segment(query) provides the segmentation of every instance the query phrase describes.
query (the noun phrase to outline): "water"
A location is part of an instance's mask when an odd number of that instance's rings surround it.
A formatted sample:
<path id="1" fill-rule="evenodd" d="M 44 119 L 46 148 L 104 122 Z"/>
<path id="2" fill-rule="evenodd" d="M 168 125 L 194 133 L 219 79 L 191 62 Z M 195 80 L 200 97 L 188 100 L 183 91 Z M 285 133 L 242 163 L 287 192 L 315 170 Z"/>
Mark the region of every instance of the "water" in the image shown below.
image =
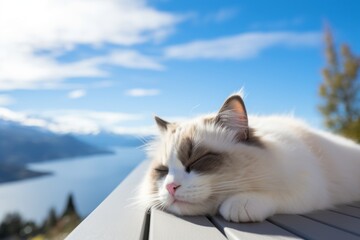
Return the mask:
<path id="1" fill-rule="evenodd" d="M 42 222 L 47 215 L 51 207 L 54 207 L 57 213 L 61 214 L 64 209 L 67 197 L 69 193 L 73 193 L 78 211 L 83 218 L 90 213 L 138 164 L 145 159 L 145 154 L 137 148 L 119 148 L 115 150 L 116 154 L 112 155 L 99 155 L 87 157 L 68 159 L 64 159 L 53 162 L 29 165 L 30 169 L 42 171 L 49 171 L 53 173 L 52 175 L 0 185 L 0 220 L 9 212 L 18 212 L 25 219 L 38 221 L 38 223 Z"/>

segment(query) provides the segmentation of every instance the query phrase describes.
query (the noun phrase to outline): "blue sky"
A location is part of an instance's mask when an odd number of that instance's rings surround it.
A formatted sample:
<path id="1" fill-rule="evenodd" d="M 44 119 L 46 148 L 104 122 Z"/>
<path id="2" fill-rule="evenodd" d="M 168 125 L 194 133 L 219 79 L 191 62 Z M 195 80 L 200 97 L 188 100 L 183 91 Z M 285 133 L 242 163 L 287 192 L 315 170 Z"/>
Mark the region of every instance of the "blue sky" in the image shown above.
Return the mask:
<path id="1" fill-rule="evenodd" d="M 359 1 L 284 1 L 217 1 L 125 0 L 78 0 L 66 1 L 50 0 L 2 0 L 0 10 L 0 31 L 2 38 L 0 42 L 0 118 L 17 121 L 30 125 L 42 126 L 57 132 L 95 133 L 102 130 L 119 133 L 148 134 L 154 131 L 152 115 L 157 114 L 167 119 L 177 120 L 216 111 L 228 95 L 244 87 L 248 112 L 254 114 L 284 114 L 291 113 L 321 128 L 321 117 L 315 109 L 320 100 L 317 94 L 318 85 L 322 81 L 321 70 L 325 63 L 322 37 L 325 23 L 330 24 L 337 44 L 347 42 L 355 53 L 360 53 Z"/>

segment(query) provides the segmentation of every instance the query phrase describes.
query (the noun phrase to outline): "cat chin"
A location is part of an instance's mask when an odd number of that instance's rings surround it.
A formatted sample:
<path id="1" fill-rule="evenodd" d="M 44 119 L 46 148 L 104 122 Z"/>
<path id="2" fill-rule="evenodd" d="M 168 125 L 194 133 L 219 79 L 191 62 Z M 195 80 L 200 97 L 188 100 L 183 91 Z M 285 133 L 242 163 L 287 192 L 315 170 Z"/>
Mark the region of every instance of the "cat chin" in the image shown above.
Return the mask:
<path id="1" fill-rule="evenodd" d="M 166 208 L 166 212 L 167 211 L 174 214 L 179 215 L 187 215 L 185 214 L 183 213 L 188 211 L 187 210 L 186 208 L 190 207 L 188 206 L 186 207 L 185 205 L 189 205 L 189 203 L 177 202 L 175 202 L 173 203 Z"/>

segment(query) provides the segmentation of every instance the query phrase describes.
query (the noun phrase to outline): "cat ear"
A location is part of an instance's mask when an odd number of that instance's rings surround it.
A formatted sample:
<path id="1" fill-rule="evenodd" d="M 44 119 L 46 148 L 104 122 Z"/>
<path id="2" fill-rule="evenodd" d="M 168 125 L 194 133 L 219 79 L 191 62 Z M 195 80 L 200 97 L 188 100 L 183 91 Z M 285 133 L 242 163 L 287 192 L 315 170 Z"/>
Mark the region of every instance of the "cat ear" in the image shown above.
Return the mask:
<path id="1" fill-rule="evenodd" d="M 216 123 L 229 129 L 238 132 L 237 136 L 239 140 L 243 141 L 248 139 L 249 135 L 248 119 L 246 109 L 243 100 L 240 95 L 231 95 L 225 102 L 221 108 L 216 118 Z"/>
<path id="2" fill-rule="evenodd" d="M 163 132 L 167 131 L 168 127 L 170 123 L 162 119 L 157 116 L 154 117 L 154 118 L 158 127 L 161 132 Z"/>

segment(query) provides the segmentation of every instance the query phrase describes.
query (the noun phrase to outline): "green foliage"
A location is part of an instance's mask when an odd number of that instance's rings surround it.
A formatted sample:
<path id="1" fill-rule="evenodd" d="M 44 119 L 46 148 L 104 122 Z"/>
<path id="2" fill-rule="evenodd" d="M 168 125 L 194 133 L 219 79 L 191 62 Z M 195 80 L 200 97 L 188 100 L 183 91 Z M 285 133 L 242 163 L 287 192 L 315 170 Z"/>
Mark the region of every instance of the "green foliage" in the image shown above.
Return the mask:
<path id="1" fill-rule="evenodd" d="M 21 230 L 23 225 L 23 221 L 20 215 L 15 213 L 14 214 L 10 214 L 6 215 L 3 221 L 0 226 L 0 237 L 2 238 L 8 236 L 20 235 Z"/>
<path id="2" fill-rule="evenodd" d="M 53 208 L 51 208 L 48 215 L 47 219 L 45 219 L 43 226 L 43 230 L 46 232 L 50 230 L 55 227 L 58 222 L 58 220 L 55 209 Z"/>
<path id="3" fill-rule="evenodd" d="M 7 215 L 6 215 L 3 221 L 0 225 L 0 239 L 21 239 L 28 238 L 35 235 L 39 232 L 39 229 L 34 222 L 30 221 L 24 221 L 20 215 L 16 213 L 12 213 Z"/>
<path id="4" fill-rule="evenodd" d="M 18 213 L 13 213 L 6 215 L 0 224 L 0 239 L 11 239 L 15 240 L 19 239 L 28 239 L 32 238 L 36 236 L 39 239 L 61 239 L 68 235 L 81 221 L 81 217 L 77 213 L 72 193 L 68 197 L 66 206 L 63 214 L 61 217 L 57 217 L 55 209 L 51 208 L 47 217 L 41 227 L 37 226 L 35 222 L 31 221 L 25 221 Z"/>
<path id="5" fill-rule="evenodd" d="M 320 111 L 324 117 L 325 125 L 331 130 L 360 142 L 360 86 L 358 73 L 360 66 L 360 58 L 354 55 L 348 45 L 344 44 L 341 45 L 341 57 L 339 58 L 335 47 L 330 29 L 328 27 L 325 32 L 326 54 L 327 65 L 323 70 L 323 76 L 324 80 L 319 87 L 319 93 L 323 100 L 319 108 Z"/>

